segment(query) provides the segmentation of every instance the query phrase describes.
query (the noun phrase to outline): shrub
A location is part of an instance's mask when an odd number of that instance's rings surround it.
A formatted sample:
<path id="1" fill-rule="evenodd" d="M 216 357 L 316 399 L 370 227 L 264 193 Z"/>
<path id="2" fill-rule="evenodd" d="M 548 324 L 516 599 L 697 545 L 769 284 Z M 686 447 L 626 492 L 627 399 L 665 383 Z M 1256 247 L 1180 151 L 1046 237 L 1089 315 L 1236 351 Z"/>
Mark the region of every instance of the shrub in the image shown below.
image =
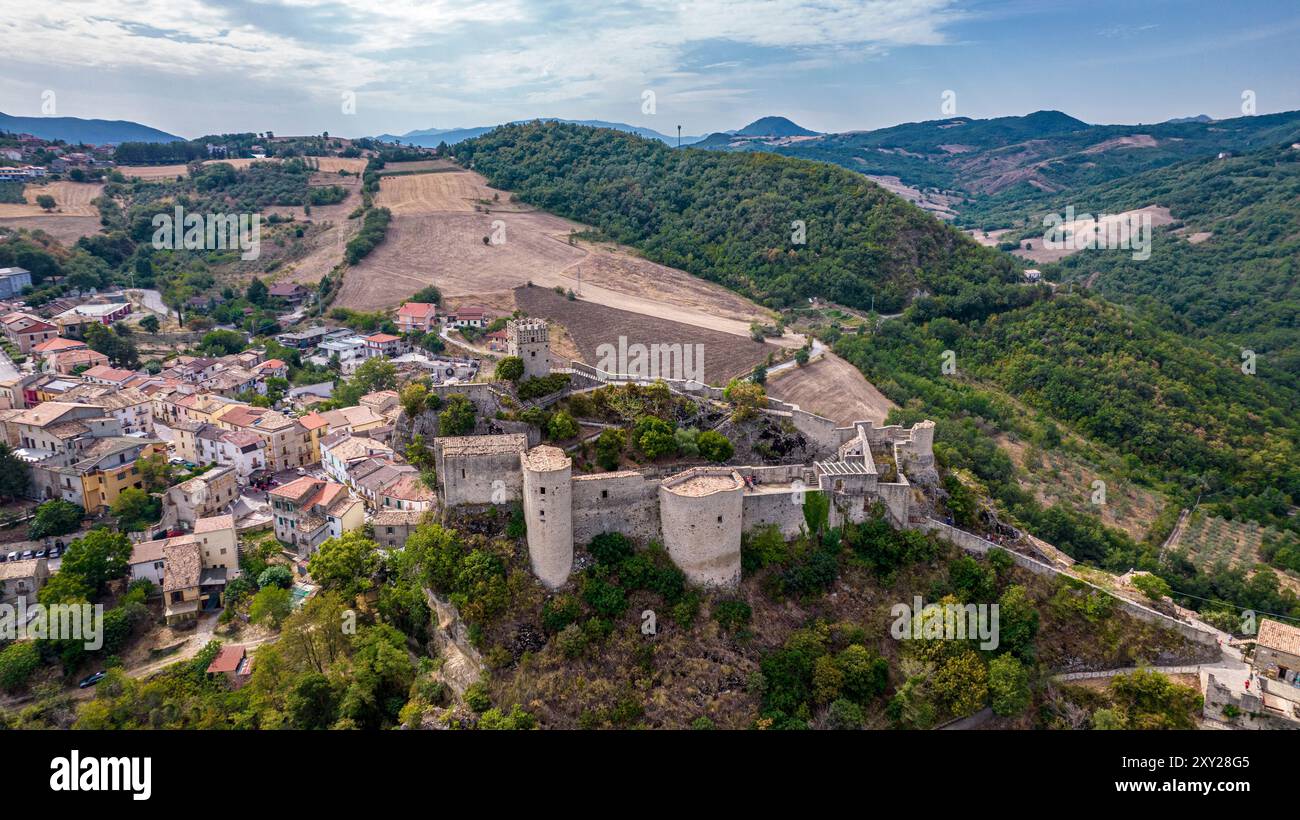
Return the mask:
<path id="1" fill-rule="evenodd" d="M 257 578 L 258 589 L 274 586 L 285 589 L 293 585 L 293 574 L 289 567 L 277 564 L 267 568 Z"/>
<path id="2" fill-rule="evenodd" d="M 747 629 L 752 617 L 752 609 L 748 603 L 739 599 L 725 599 L 718 602 L 713 608 L 713 616 L 723 630 L 733 633 Z"/>
<path id="3" fill-rule="evenodd" d="M 23 687 L 40 664 L 40 655 L 35 643 L 30 641 L 13 642 L 0 653 L 0 687 L 12 691 Z"/>
<path id="4" fill-rule="evenodd" d="M 700 456 L 710 461 L 719 463 L 724 462 L 731 458 L 734 453 L 734 448 L 730 440 L 720 433 L 712 430 L 707 430 L 700 433 L 696 438 L 696 443 Z"/>
<path id="5" fill-rule="evenodd" d="M 630 539 L 620 533 L 606 532 L 595 536 L 588 546 L 588 550 L 598 563 L 612 566 L 616 566 L 634 554 L 634 546 Z"/>
<path id="6" fill-rule="evenodd" d="M 581 614 L 581 609 L 579 601 L 571 595 L 559 594 L 544 603 L 542 613 L 542 624 L 544 631 L 548 634 L 554 634 L 559 633 L 578 620 Z"/>
<path id="7" fill-rule="evenodd" d="M 562 441 L 574 438 L 579 434 L 579 426 L 570 414 L 565 411 L 559 411 L 552 416 L 547 426 L 548 437 L 554 441 Z"/>
<path id="8" fill-rule="evenodd" d="M 492 704 L 488 689 L 485 683 L 481 681 L 477 681 L 467 687 L 464 694 L 464 700 L 467 706 L 477 713 L 482 713 L 491 708 Z"/>

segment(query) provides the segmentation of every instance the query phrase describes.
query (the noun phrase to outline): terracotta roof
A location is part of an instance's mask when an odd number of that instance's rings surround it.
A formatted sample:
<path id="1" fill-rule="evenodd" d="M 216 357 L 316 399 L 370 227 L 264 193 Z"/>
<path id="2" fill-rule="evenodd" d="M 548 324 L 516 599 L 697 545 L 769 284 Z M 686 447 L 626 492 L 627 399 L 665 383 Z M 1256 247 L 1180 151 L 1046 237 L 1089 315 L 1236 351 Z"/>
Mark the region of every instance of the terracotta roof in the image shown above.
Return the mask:
<path id="1" fill-rule="evenodd" d="M 386 343 L 400 341 L 400 337 L 391 334 L 383 333 L 376 333 L 364 338 L 367 342 L 382 343 Z"/>
<path id="2" fill-rule="evenodd" d="M 405 501 L 432 501 L 436 499 L 436 495 L 427 487 L 418 475 L 408 474 L 403 476 L 383 490 L 383 495 Z"/>
<path id="3" fill-rule="evenodd" d="M 135 543 L 128 563 L 132 565 L 144 563 L 151 563 L 164 560 L 164 549 L 170 544 L 182 545 L 195 543 L 192 535 L 187 534 L 171 538 L 165 538 Z"/>
<path id="4" fill-rule="evenodd" d="M 398 312 L 398 316 L 407 316 L 423 318 L 436 314 L 436 305 L 428 303 L 409 302 L 402 305 Z"/>
<path id="5" fill-rule="evenodd" d="M 1259 625 L 1256 641 L 1257 645 L 1294 655 L 1300 656 L 1300 628 L 1269 619 L 1262 619 Z"/>
<path id="6" fill-rule="evenodd" d="M 328 425 L 329 423 L 322 415 L 316 412 L 312 412 L 298 418 L 298 422 L 309 431 Z"/>
<path id="7" fill-rule="evenodd" d="M 61 337 L 57 337 L 36 345 L 32 350 L 39 354 L 51 352 L 64 351 L 78 349 L 83 349 L 88 347 L 87 343 Z"/>
<path id="8" fill-rule="evenodd" d="M 135 371 L 110 367 L 106 365 L 99 365 L 86 370 L 82 375 L 87 378 L 91 378 L 102 379 L 107 381 L 122 382 L 136 375 Z"/>
<path id="9" fill-rule="evenodd" d="M 196 519 L 194 524 L 193 533 L 197 535 L 217 531 L 234 529 L 234 519 L 233 515 L 222 515 Z"/>
<path id="10" fill-rule="evenodd" d="M 269 491 L 270 495 L 286 498 L 296 499 L 303 495 L 310 488 L 322 481 L 311 476 L 302 476 L 286 484 L 274 488 Z"/>
<path id="11" fill-rule="evenodd" d="M 221 647 L 218 653 L 207 669 L 207 673 L 232 673 L 237 671 L 246 654 L 245 648 L 241 645 L 226 644 Z"/>

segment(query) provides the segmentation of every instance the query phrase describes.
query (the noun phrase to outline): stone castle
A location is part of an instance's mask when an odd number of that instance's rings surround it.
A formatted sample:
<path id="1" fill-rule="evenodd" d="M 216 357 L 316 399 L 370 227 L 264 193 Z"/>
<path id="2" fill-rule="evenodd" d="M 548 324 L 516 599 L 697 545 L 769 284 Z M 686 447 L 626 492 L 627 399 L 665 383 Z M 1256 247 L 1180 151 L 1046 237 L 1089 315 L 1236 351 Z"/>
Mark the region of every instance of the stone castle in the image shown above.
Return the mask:
<path id="1" fill-rule="evenodd" d="M 802 431 L 816 431 L 815 444 L 827 458 L 808 464 L 745 466 L 701 466 L 675 471 L 658 468 L 574 475 L 572 459 L 561 449 L 550 445 L 531 446 L 525 433 L 434 438 L 440 501 L 444 509 L 522 502 L 532 570 L 552 590 L 566 583 L 574 566 L 574 544 L 584 544 L 603 532 L 616 532 L 641 542 L 660 541 L 691 584 L 733 588 L 741 578 L 741 534 L 774 524 L 787 539 L 805 530 L 804 503 L 809 493 L 821 493 L 830 500 L 828 526 L 865 520 L 876 503 L 882 504 L 891 522 L 900 528 L 925 517 L 926 501 L 918 486 L 937 480 L 932 449 L 934 424 L 925 420 L 908 429 L 859 421 L 845 428 L 788 404 L 770 400 L 767 412 L 790 421 Z M 541 375 L 551 372 L 545 322 L 525 320 L 508 324 L 509 350 L 525 359 L 525 371 Z M 602 374 L 607 383 L 619 383 L 617 374 Z"/>

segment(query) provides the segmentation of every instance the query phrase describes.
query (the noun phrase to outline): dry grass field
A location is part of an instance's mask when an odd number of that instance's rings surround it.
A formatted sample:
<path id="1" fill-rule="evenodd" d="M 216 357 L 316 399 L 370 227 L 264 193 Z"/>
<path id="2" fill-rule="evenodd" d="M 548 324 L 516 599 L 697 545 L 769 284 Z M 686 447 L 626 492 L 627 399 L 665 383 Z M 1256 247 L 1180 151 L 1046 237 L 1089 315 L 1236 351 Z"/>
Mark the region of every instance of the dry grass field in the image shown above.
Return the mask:
<path id="1" fill-rule="evenodd" d="M 188 167 L 182 163 L 177 165 L 139 166 L 120 166 L 116 169 L 126 177 L 145 180 L 168 179 L 187 175 Z"/>
<path id="2" fill-rule="evenodd" d="M 101 229 L 99 216 L 54 216 L 46 215 L 27 217 L 0 217 L 0 228 L 24 229 L 32 231 L 43 231 L 65 246 L 71 245 L 83 236 L 88 236 L 98 233 Z"/>
<path id="3" fill-rule="evenodd" d="M 607 343 L 617 349 L 620 335 L 627 338 L 627 344 L 701 345 L 705 381 L 714 384 L 724 385 L 730 378 L 747 373 L 757 364 L 765 360 L 774 347 L 748 338 L 672 321 L 654 316 L 629 312 L 582 300 L 570 300 L 547 287 L 520 287 L 515 292 L 515 300 L 520 310 L 531 316 L 542 317 L 564 328 L 583 362 L 594 366 L 599 363 L 598 347 Z"/>
<path id="4" fill-rule="evenodd" d="M 618 246 L 569 240 L 569 234 L 586 226 L 510 202 L 508 193 L 489 188 L 481 176 L 464 170 L 383 178 L 376 204 L 390 209 L 394 215 L 386 240 L 346 277 L 338 304 L 355 309 L 372 310 L 392 307 L 424 285 L 435 284 L 448 297 L 480 295 L 510 290 L 527 283 L 576 291 L 586 301 L 736 335 L 748 336 L 751 321 L 770 321 L 773 314 L 734 293 L 675 269 L 652 263 Z M 495 231 L 505 239 L 501 244 L 484 243 Z"/>
<path id="5" fill-rule="evenodd" d="M 821 358 L 802 367 L 791 368 L 770 377 L 766 385 L 768 394 L 772 397 L 799 405 L 801 409 L 829 418 L 841 425 L 847 425 L 859 420 L 870 420 L 882 425 L 890 410 L 897 407 L 865 378 L 861 372 L 850 363 L 828 351 Z"/>
<path id="6" fill-rule="evenodd" d="M 0 203 L 0 217 L 99 217 L 98 209 L 92 204 L 92 200 L 99 196 L 104 186 L 100 183 L 82 183 L 67 181 L 56 181 L 42 184 L 28 184 L 24 189 L 26 204 Z M 55 199 L 56 204 L 54 212 L 46 212 L 36 204 L 38 195 L 49 194 Z"/>

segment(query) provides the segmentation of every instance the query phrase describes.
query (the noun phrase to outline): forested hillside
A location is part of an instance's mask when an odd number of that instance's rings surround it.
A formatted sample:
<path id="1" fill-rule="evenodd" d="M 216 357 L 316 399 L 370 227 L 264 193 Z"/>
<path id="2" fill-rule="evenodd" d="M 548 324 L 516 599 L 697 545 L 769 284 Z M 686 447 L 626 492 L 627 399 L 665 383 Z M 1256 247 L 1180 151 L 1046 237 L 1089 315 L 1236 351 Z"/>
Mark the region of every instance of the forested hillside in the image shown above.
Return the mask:
<path id="1" fill-rule="evenodd" d="M 612 239 L 639 247 L 649 258 L 723 284 L 777 308 L 817 296 L 855 307 L 892 312 L 902 308 L 916 289 L 952 299 L 977 290 L 992 300 L 1020 276 L 1014 262 L 982 247 L 857 174 L 833 166 L 758 153 L 742 154 L 672 149 L 662 143 L 604 129 L 538 122 L 503 127 L 454 147 L 455 158 L 485 175 L 494 186 L 515 192 L 521 200 L 599 228 Z M 806 245 L 791 240 L 800 220 L 806 228 Z"/>
<path id="2" fill-rule="evenodd" d="M 1285 144 L 1243 156 L 1190 162 L 1142 174 L 1130 180 L 1081 192 L 1077 207 L 1113 213 L 1152 204 L 1167 206 L 1179 223 L 1156 232 L 1150 259 L 1135 260 L 1127 253 L 1079 253 L 1060 262 L 1059 278 L 1093 280 L 1093 286 L 1113 301 L 1135 305 L 1173 330 L 1192 336 L 1219 336 L 1257 353 L 1257 373 L 1264 378 L 1293 386 L 1300 378 L 1300 150 Z"/>
<path id="3" fill-rule="evenodd" d="M 1293 503 L 1300 494 L 1298 391 L 1294 385 L 1242 372 L 1239 348 L 1214 336 L 1192 340 L 1094 296 L 1023 285 L 997 253 L 976 253 L 937 221 L 842 170 L 754 153 L 676 151 L 610 132 L 536 124 L 502 129 L 465 145 L 457 157 L 527 201 L 599 227 L 614 238 L 640 248 L 657 261 L 678 266 L 782 307 L 814 294 L 864 308 L 862 296 L 888 290 L 906 310 L 901 318 L 844 332 L 835 326 L 813 328 L 903 408 L 893 419 L 905 423 L 928 417 L 940 420 L 937 450 L 949 465 L 970 472 L 1001 515 L 1062 548 L 1078 559 L 1121 572 L 1135 566 L 1160 573 L 1197 608 L 1207 599 L 1280 612 L 1298 608 L 1294 594 L 1279 589 L 1273 574 L 1223 570 L 1205 574 L 1175 556 L 1161 557 L 1160 542 L 1181 507 L 1201 498 L 1211 511 L 1287 529 L 1296 528 Z M 1116 478 L 1149 488 L 1169 500 L 1163 520 L 1146 543 L 1101 525 L 1094 514 L 1038 502 L 1018 485 L 1013 464 L 993 438 L 1006 431 L 1054 451 L 1067 436 L 1119 456 Z M 832 218 L 835 228 L 825 245 L 814 240 L 817 217 L 809 219 L 809 247 L 771 251 L 789 221 L 809 212 Z M 956 374 L 943 373 L 946 350 L 955 357 Z M 921 289 L 909 300 L 902 289 L 909 285 Z"/>

